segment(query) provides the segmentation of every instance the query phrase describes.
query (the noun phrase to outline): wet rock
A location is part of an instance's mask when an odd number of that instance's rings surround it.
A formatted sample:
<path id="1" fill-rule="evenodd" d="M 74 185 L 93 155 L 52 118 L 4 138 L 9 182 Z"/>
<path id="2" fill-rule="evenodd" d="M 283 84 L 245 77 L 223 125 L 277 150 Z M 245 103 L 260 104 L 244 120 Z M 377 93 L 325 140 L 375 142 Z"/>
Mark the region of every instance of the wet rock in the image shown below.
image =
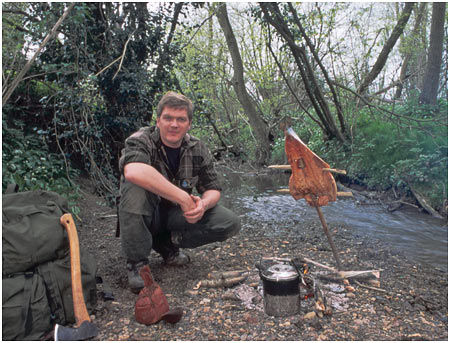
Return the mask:
<path id="1" fill-rule="evenodd" d="M 228 290 L 222 295 L 222 299 L 224 300 L 239 301 L 240 301 L 239 297 L 237 296 L 233 290 Z"/>
<path id="2" fill-rule="evenodd" d="M 421 304 L 415 303 L 414 306 L 414 310 L 420 312 L 425 311 L 426 309 L 426 307 L 425 306 Z"/>
<path id="3" fill-rule="evenodd" d="M 355 292 L 355 288 L 353 286 L 349 285 L 345 287 L 345 290 L 348 292 Z"/>
<path id="4" fill-rule="evenodd" d="M 314 319 L 310 320 L 310 326 L 314 328 L 314 329 L 318 331 L 322 329 L 323 327 L 320 320 L 317 318 L 312 318 Z"/>
<path id="5" fill-rule="evenodd" d="M 372 279 L 368 279 L 370 280 L 367 280 L 367 283 L 371 286 L 375 287 L 380 288 L 381 285 L 379 280 Z"/>
<path id="6" fill-rule="evenodd" d="M 198 295 L 198 291 L 196 290 L 187 290 L 186 289 L 185 294 L 191 297 L 193 297 L 197 295 Z"/>
<path id="7" fill-rule="evenodd" d="M 414 310 L 410 302 L 406 300 L 402 302 L 401 306 L 401 310 L 403 311 L 410 312 Z"/>
<path id="8" fill-rule="evenodd" d="M 258 321 L 257 317 L 253 315 L 250 313 L 245 313 L 244 315 L 244 319 L 247 323 L 254 324 L 258 323 Z"/>
<path id="9" fill-rule="evenodd" d="M 387 299 L 386 299 L 383 297 L 379 296 L 375 296 L 376 301 L 381 304 L 386 304 L 388 303 Z"/>
<path id="10" fill-rule="evenodd" d="M 315 318 L 316 318 L 316 312 L 314 311 L 312 311 L 307 313 L 302 317 L 306 320 L 309 320 Z"/>

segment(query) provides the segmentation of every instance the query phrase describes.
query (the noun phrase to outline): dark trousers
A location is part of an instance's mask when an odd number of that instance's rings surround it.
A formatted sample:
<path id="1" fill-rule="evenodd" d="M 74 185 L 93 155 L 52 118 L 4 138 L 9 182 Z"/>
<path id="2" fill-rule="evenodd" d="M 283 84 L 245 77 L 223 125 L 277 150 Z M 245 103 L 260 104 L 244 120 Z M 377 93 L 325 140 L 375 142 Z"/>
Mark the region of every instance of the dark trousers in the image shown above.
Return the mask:
<path id="1" fill-rule="evenodd" d="M 233 212 L 219 204 L 205 212 L 203 218 L 195 224 L 189 224 L 185 219 L 179 206 L 175 206 L 163 201 L 156 195 L 128 182 L 124 182 L 121 186 L 121 198 L 119 206 L 119 218 L 122 250 L 128 261 L 136 262 L 147 259 L 152 248 L 165 258 L 182 248 L 195 248 L 212 242 L 223 241 L 236 234 L 240 229 L 240 220 Z M 174 245 L 172 236 L 177 236 Z"/>

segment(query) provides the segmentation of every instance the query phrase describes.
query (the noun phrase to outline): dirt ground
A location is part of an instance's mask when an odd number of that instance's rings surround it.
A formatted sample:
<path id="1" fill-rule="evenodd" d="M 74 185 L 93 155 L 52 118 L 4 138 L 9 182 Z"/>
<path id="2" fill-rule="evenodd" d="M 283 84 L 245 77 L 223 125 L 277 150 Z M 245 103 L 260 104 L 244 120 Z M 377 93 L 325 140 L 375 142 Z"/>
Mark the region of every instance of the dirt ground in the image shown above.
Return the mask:
<path id="1" fill-rule="evenodd" d="M 165 292 L 171 307 L 183 307 L 184 315 L 180 322 L 173 324 L 162 322 L 148 326 L 137 323 L 134 317 L 134 306 L 137 296 L 127 289 L 125 261 L 121 255 L 120 238 L 115 237 L 116 225 L 115 210 L 105 205 L 104 201 L 92 193 L 93 187 L 85 180 L 82 185 L 83 196 L 78 205 L 81 210 L 77 224 L 81 245 L 97 258 L 99 274 L 112 290 L 115 300 L 104 300 L 103 285 L 98 285 L 98 303 L 92 317 L 99 330 L 99 334 L 94 340 L 110 340 L 125 341 L 134 340 L 169 341 L 182 340 L 191 341 L 206 340 L 247 341 L 270 340 L 274 341 L 289 340 L 435 340 L 448 341 L 448 274 L 431 267 L 411 262 L 399 252 L 394 252 L 382 242 L 357 236 L 350 227 L 330 227 L 336 247 L 338 247 L 344 270 L 382 269 L 378 285 L 370 284 L 366 280 L 352 281 L 347 286 L 343 281 L 318 278 L 323 269 L 310 265 L 310 275 L 316 280 L 330 311 L 325 314 L 315 307 L 316 298 L 301 300 L 300 313 L 286 317 L 270 317 L 263 311 L 262 286 L 255 265 L 263 256 L 294 257 L 300 255 L 330 266 L 334 265 L 333 255 L 319 221 L 314 219 L 304 227 L 301 235 L 289 235 L 290 230 L 283 230 L 284 234 L 275 238 L 265 235 L 276 223 L 260 225 L 256 219 L 241 214 L 242 230 L 238 235 L 224 242 L 212 244 L 186 251 L 191 257 L 191 263 L 182 267 L 171 267 L 164 265 L 161 258 L 153 251 L 150 257 L 150 266 L 153 276 Z M 207 278 L 212 271 L 248 270 L 248 278 L 240 284 L 227 288 L 208 288 L 199 286 L 199 281 Z"/>

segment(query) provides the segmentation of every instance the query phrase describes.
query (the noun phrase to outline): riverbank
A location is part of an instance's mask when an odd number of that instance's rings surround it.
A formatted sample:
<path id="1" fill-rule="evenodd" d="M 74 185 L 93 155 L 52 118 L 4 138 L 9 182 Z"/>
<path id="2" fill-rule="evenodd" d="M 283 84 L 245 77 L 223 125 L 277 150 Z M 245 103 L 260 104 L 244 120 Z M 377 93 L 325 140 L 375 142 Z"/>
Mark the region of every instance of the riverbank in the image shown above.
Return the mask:
<path id="1" fill-rule="evenodd" d="M 331 282 L 317 278 L 321 269 L 311 265 L 311 276 L 317 280 L 326 300 L 331 307 L 331 313 L 320 317 L 320 311 L 315 312 L 314 297 L 302 302 L 300 312 L 290 317 L 273 317 L 266 315 L 262 309 L 261 291 L 255 265 L 263 256 L 290 257 L 301 255 L 327 265 L 334 266 L 333 255 L 319 222 L 315 220 L 301 225 L 299 234 L 298 223 L 283 221 L 283 230 L 279 230 L 279 222 L 261 222 L 253 216 L 241 212 L 242 230 L 238 235 L 225 242 L 212 244 L 187 251 L 193 259 L 189 265 L 179 268 L 164 266 L 160 257 L 153 253 L 150 257 L 150 267 L 154 277 L 166 294 L 171 307 L 180 306 L 186 310 L 181 322 L 173 325 L 163 322 L 148 326 L 137 323 L 134 318 L 134 304 L 137 297 L 127 289 L 125 262 L 120 253 L 120 238 L 115 237 L 116 220 L 115 209 L 107 207 L 101 199 L 92 194 L 92 187 L 87 183 L 83 184 L 83 197 L 79 202 L 81 222 L 77 222 L 81 245 L 97 257 L 100 276 L 110 285 L 115 300 L 103 300 L 101 291 L 103 286 L 99 284 L 99 299 L 93 318 L 100 332 L 96 340 L 330 340 L 448 340 L 448 274 L 426 265 L 416 264 L 397 251 L 393 251 L 381 241 L 357 235 L 351 226 L 335 224 L 329 225 L 345 270 L 381 269 L 379 287 L 371 288 L 370 284 L 350 282 L 351 288 L 346 288 L 343 282 Z M 213 271 L 242 270 L 249 270 L 248 278 L 242 283 L 231 288 L 209 288 L 199 287 L 199 281 L 206 278 Z M 296 235 L 289 228 L 297 225 Z M 276 230 L 280 233 L 275 236 L 267 234 Z M 252 300 L 243 302 L 244 294 Z"/>

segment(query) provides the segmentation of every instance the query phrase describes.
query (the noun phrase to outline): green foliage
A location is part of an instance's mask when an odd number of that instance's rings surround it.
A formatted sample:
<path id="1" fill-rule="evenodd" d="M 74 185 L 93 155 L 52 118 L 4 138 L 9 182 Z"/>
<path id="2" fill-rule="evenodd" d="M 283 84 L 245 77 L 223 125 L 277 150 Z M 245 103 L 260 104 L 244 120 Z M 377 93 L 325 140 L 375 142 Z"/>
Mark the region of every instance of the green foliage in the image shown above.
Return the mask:
<path id="1" fill-rule="evenodd" d="M 69 181 L 66 171 L 64 160 L 59 154 L 51 153 L 48 149 L 46 142 L 42 134 L 38 132 L 34 135 L 24 135 L 22 128 L 23 123 L 17 122 L 15 123 L 18 128 L 10 128 L 4 119 L 2 122 L 2 146 L 3 150 L 2 157 L 2 189 L 5 190 L 8 184 L 14 183 L 19 186 L 19 191 L 36 190 L 40 189 L 54 191 L 62 195 L 68 199 L 72 206 L 72 210 L 76 215 L 78 208 L 73 206 L 79 195 L 78 188 Z M 70 178 L 77 177 L 77 172 L 73 169 L 69 169 Z"/>
<path id="2" fill-rule="evenodd" d="M 412 187 L 427 197 L 434 208 L 440 209 L 447 198 L 448 180 L 448 136 L 447 127 L 439 120 L 425 122 L 420 121 L 413 125 L 415 119 L 430 117 L 430 112 L 423 106 L 408 104 L 402 109 L 404 114 L 409 113 L 408 126 L 403 126 L 397 121 L 390 121 L 382 117 L 382 112 L 370 116 L 362 110 L 358 119 L 357 132 L 351 144 L 343 145 L 334 140 L 324 142 L 321 134 L 317 131 L 310 137 L 308 145 L 311 149 L 333 167 L 346 170 L 348 175 L 354 182 L 363 184 L 374 190 L 387 190 L 394 187 L 399 193 L 408 192 Z M 446 115 L 447 107 L 446 102 L 441 102 L 440 111 L 434 116 Z M 305 137 L 304 128 L 295 128 L 301 138 Z"/>
<path id="3" fill-rule="evenodd" d="M 118 185 L 117 162 L 126 137 L 150 120 L 161 94 L 170 89 L 183 93 L 193 99 L 196 109 L 192 133 L 205 141 L 218 158 L 235 158 L 251 163 L 257 154 L 257 143 L 246 115 L 233 88 L 233 70 L 223 33 L 215 22 L 213 5 L 194 3 L 163 3 L 153 6 L 142 3 L 85 3 L 77 4 L 60 27 L 57 39 L 50 40 L 3 109 L 3 185 L 16 179 L 23 189 L 41 186 L 61 191 L 70 189 L 64 161 L 56 152 L 63 150 L 69 164 L 89 173 L 100 194 L 113 199 Z M 245 7 L 229 5 L 230 19 L 239 44 L 245 71 L 246 86 L 273 135 L 274 141 L 271 163 L 286 164 L 283 131 L 278 129 L 281 118 L 292 117 L 295 130 L 309 147 L 334 167 L 345 169 L 353 180 L 377 189 L 393 187 L 406 192 L 412 186 L 425 193 L 438 207 L 447 194 L 447 151 L 446 100 L 440 98 L 440 109 L 417 104 L 418 67 L 425 47 L 405 39 L 401 54 L 414 52 L 402 97 L 407 104 L 390 106 L 391 115 L 374 107 L 360 107 L 348 90 L 355 89 L 370 67 L 383 42 L 382 37 L 393 27 L 392 5 L 315 3 L 297 3 L 293 5 L 322 62 L 337 83 L 346 86 L 336 88 L 346 124 L 351 128 L 351 142 L 344 144 L 327 140 L 316 121 L 317 115 L 308 99 L 301 75 L 284 40 L 269 26 L 256 19 L 262 17 L 259 5 L 250 3 Z M 44 2 L 19 3 L 3 2 L 2 35 L 3 85 L 8 86 L 64 11 L 66 3 Z M 292 30 L 300 36 L 287 5 L 279 4 Z M 397 79 L 387 71 L 373 85 L 373 89 L 384 89 L 386 80 Z M 318 78 L 327 103 L 334 103 L 323 79 Z M 444 72 L 442 94 L 447 88 Z M 283 76 L 270 50 L 282 67 Z M 390 60 L 390 70 L 398 63 Z M 331 113 L 336 114 L 336 108 L 330 105 Z M 423 38 L 422 31 L 416 38 Z"/>
<path id="4" fill-rule="evenodd" d="M 144 3 L 77 3 L 59 29 L 58 39 L 50 40 L 35 62 L 29 74 L 38 75 L 39 81 L 24 80 L 11 97 L 10 102 L 14 104 L 14 109 L 8 112 L 6 120 L 20 119 L 23 125 L 23 134 L 30 142 L 41 141 L 38 132 L 46 135 L 46 143 L 51 151 L 63 150 L 67 159 L 76 167 L 90 174 L 97 186 L 99 193 L 111 199 L 115 198 L 118 182 L 118 159 L 125 139 L 151 117 L 154 106 L 165 89 L 172 88 L 174 81 L 170 74 L 173 57 L 179 53 L 177 46 L 166 43 L 177 4 L 169 3 L 151 7 Z M 33 45 L 34 49 L 61 16 L 65 7 L 65 3 L 32 3 L 19 6 L 7 5 L 15 15 L 8 15 L 8 19 L 16 25 L 7 25 L 8 43 L 3 42 L 4 54 L 12 62 L 15 53 L 19 58 L 14 59 L 24 62 L 26 51 L 22 44 Z M 10 62 L 3 75 L 13 75 L 20 70 L 21 66 Z M 17 27 L 25 27 L 25 38 L 17 34 Z M 37 128 L 33 133 L 29 128 Z M 46 155 L 44 146 L 41 150 Z"/>
<path id="5" fill-rule="evenodd" d="M 272 148 L 271 160 L 270 163 L 273 164 L 286 164 L 287 160 L 285 152 L 285 142 L 284 137 L 281 137 L 276 139 L 274 144 Z"/>

